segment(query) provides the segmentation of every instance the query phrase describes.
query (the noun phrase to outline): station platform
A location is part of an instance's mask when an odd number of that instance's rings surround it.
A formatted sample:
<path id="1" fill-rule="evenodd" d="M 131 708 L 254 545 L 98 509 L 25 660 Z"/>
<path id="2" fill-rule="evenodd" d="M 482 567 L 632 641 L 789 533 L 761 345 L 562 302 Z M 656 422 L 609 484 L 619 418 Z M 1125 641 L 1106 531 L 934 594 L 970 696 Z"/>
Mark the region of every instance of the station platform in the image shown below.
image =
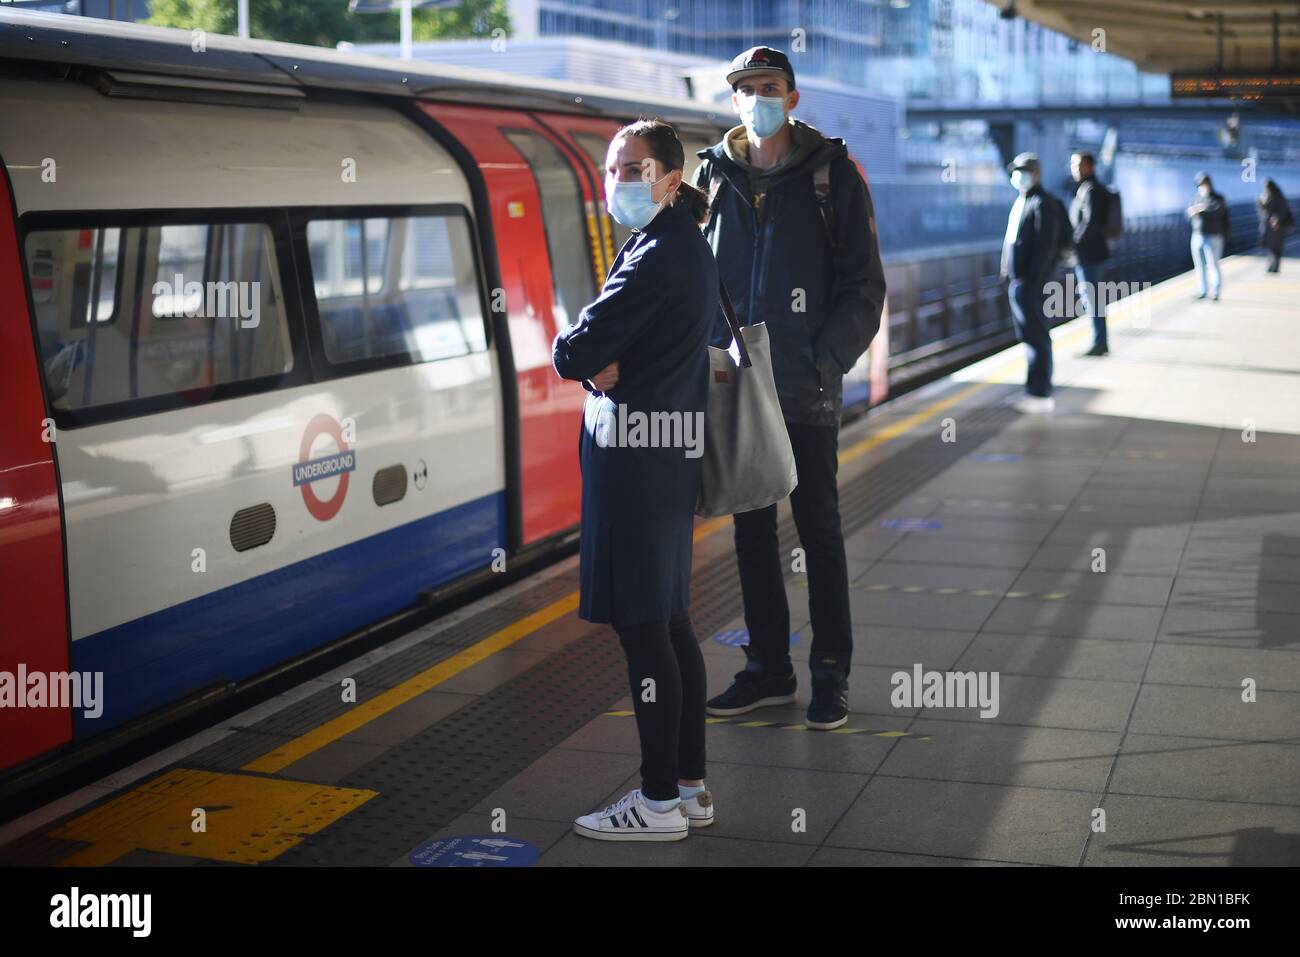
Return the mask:
<path id="1" fill-rule="evenodd" d="M 1222 302 L 1193 301 L 1194 279 L 1184 275 L 1111 307 L 1111 356 L 1080 359 L 1091 331 L 1079 320 L 1056 329 L 1056 413 L 1025 417 L 1007 406 L 1025 375 L 1019 345 L 849 423 L 841 436 L 841 500 L 849 560 L 855 644 L 849 725 L 830 733 L 805 729 L 809 632 L 804 576 L 788 574 L 801 705 L 710 721 L 708 785 L 716 797 L 716 824 L 674 844 L 613 844 L 572 834 L 572 818 L 613 801 L 638 783 L 639 751 L 622 653 L 612 630 L 577 620 L 576 556 L 0 828 L 0 863 L 60 865 L 377 865 L 464 864 L 617 865 L 1300 865 L 1300 261 L 1288 258 L 1280 275 L 1267 275 L 1259 257 L 1226 259 Z M 698 524 L 692 613 L 715 694 L 744 663 L 732 641 L 744 627 L 729 518 Z M 916 669 L 997 675 L 997 714 L 983 717 L 979 707 L 895 706 L 893 677 Z M 783 544 L 796 546 L 788 510 L 782 517 Z M 356 704 L 341 699 L 345 679 L 356 680 Z"/>

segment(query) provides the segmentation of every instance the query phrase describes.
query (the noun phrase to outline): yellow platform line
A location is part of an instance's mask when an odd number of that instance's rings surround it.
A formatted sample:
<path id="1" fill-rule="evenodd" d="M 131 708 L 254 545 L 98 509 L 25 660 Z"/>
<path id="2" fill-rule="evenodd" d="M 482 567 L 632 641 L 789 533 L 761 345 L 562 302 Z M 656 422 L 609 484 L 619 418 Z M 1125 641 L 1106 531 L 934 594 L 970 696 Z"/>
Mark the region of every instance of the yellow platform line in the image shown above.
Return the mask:
<path id="1" fill-rule="evenodd" d="M 503 649 L 517 642 L 578 608 L 579 593 L 575 591 L 520 619 L 507 627 L 332 719 L 243 766 L 242 770 L 265 773 L 276 773 L 298 760 L 358 729 Z"/>

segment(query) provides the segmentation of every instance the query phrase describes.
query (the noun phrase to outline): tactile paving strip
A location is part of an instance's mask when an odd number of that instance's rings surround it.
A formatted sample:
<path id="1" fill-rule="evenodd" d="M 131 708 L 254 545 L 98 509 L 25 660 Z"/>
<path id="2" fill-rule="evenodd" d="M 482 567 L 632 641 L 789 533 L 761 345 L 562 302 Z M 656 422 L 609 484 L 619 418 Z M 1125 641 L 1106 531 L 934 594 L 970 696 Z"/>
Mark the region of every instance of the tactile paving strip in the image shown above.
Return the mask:
<path id="1" fill-rule="evenodd" d="M 387 864 L 471 808 L 627 694 L 626 663 L 616 636 L 605 626 L 596 626 L 560 651 L 346 776 L 339 784 L 378 791 L 378 796 L 320 833 L 308 837 L 274 863 L 305 865 Z M 963 413 L 961 443 L 941 443 L 938 438 L 914 440 L 841 490 L 841 518 L 848 534 L 1000 432 L 1018 414 L 996 405 Z M 735 560 L 727 554 L 697 567 L 693 583 L 692 619 L 702 640 L 742 613 Z M 473 619 L 476 633 L 485 634 L 510 622 L 499 618 L 500 607 L 484 613 L 494 622 L 491 629 Z M 575 588 L 569 575 L 544 583 L 559 596 Z M 511 603 L 521 610 L 537 610 L 539 599 L 529 594 Z M 782 541 L 794 539 L 793 523 L 787 519 L 780 528 Z M 441 646 L 443 635 L 431 640 Z M 458 633 L 456 647 L 465 643 Z"/>

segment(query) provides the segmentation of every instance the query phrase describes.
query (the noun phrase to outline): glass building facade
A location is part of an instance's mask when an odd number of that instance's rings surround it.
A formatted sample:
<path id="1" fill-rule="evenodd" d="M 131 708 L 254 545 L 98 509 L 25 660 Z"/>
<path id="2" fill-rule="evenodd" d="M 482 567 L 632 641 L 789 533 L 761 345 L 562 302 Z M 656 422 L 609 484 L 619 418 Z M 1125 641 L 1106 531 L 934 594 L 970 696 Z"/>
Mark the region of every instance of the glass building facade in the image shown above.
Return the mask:
<path id="1" fill-rule="evenodd" d="M 916 102 L 962 105 L 1104 102 L 1157 102 L 1169 99 L 1166 77 L 1141 73 L 1133 64 L 1104 52 L 1104 36 L 1096 39 L 1098 50 L 1019 18 L 1002 19 L 999 8 L 983 0 L 667 0 L 524 0 L 510 4 L 516 28 L 537 36 L 580 36 L 623 42 L 654 50 L 726 60 L 752 45 L 770 45 L 789 52 L 797 74 L 816 76 Z"/>

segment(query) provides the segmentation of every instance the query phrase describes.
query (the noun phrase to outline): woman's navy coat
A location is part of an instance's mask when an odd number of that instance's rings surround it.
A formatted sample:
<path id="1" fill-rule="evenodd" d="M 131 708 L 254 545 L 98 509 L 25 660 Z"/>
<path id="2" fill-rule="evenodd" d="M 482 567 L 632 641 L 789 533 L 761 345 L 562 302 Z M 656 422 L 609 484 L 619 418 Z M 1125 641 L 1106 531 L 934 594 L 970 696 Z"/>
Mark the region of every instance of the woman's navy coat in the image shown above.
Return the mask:
<path id="1" fill-rule="evenodd" d="M 688 608 L 694 517 L 701 472 L 702 426 L 708 391 L 708 339 L 717 307 L 718 272 L 711 250 L 680 198 L 627 241 L 614 263 L 598 298 L 580 312 L 577 324 L 555 338 L 552 363 L 562 378 L 588 380 L 617 360 L 620 365 L 619 379 L 609 393 L 592 392 L 586 400 L 579 445 L 582 479 L 579 616 L 586 620 L 623 626 L 663 620 Z M 680 413 L 678 438 L 692 438 L 698 448 L 619 446 L 619 405 L 628 413 Z"/>

